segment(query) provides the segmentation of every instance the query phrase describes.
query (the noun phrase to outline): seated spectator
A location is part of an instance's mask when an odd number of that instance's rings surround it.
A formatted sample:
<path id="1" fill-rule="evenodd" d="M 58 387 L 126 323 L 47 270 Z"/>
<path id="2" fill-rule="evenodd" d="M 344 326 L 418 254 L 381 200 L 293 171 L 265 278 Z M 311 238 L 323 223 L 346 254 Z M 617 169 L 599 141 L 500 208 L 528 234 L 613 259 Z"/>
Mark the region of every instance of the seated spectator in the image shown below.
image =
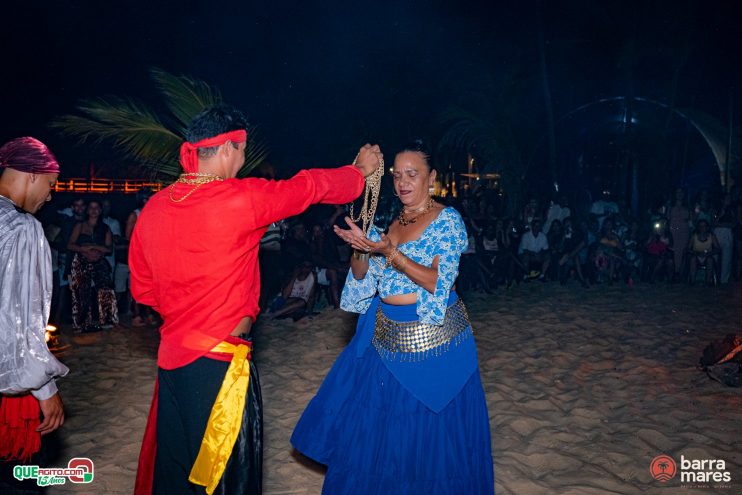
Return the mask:
<path id="1" fill-rule="evenodd" d="M 312 228 L 312 234 L 309 245 L 312 262 L 314 263 L 319 286 L 323 287 L 327 287 L 328 301 L 335 309 L 339 308 L 339 279 L 344 279 L 348 269 L 340 263 L 339 256 L 334 243 L 328 237 L 327 232 L 320 224 L 315 224 Z"/>
<path id="2" fill-rule="evenodd" d="M 312 270 L 313 265 L 311 261 L 303 261 L 298 265 L 288 283 L 284 287 L 282 293 L 271 305 L 270 312 L 267 317 L 271 319 L 278 319 L 290 317 L 295 321 L 299 320 L 311 312 L 317 287 L 316 278 Z"/>
<path id="3" fill-rule="evenodd" d="M 467 248 L 461 255 L 460 262 L 459 277 L 457 285 L 459 292 L 472 289 L 479 289 L 491 294 L 489 287 L 489 273 L 486 265 L 483 264 L 480 254 L 480 246 L 481 236 L 476 233 L 471 221 L 467 218 L 465 222 L 468 238 L 468 243 Z"/>
<path id="4" fill-rule="evenodd" d="M 551 227 L 547 235 L 551 256 L 551 273 L 549 275 L 552 280 L 559 279 L 559 262 L 565 253 L 565 240 L 562 221 L 554 218 L 551 223 Z"/>
<path id="5" fill-rule="evenodd" d="M 716 266 L 714 255 L 720 252 L 720 247 L 715 235 L 709 230 L 709 223 L 703 219 L 697 222 L 696 230 L 692 235 L 688 247 L 690 262 L 690 285 L 694 284 L 697 271 L 701 267 L 705 268 L 706 274 L 706 285 L 712 285 L 714 273 Z"/>
<path id="6" fill-rule="evenodd" d="M 628 226 L 623 237 L 624 252 L 625 264 L 624 262 L 625 278 L 628 284 L 634 285 L 634 273 L 641 274 L 643 247 L 640 240 L 640 227 L 637 221 L 633 219 Z"/>
<path id="7" fill-rule="evenodd" d="M 654 283 L 660 275 L 664 273 L 668 282 L 671 281 L 674 274 L 674 253 L 672 236 L 667 222 L 663 221 L 656 221 L 653 227 L 653 230 L 646 242 L 648 279 L 650 283 Z"/>
<path id="8" fill-rule="evenodd" d="M 563 252 L 558 261 L 558 276 L 561 284 L 564 286 L 573 270 L 584 289 L 589 287 L 583 274 L 582 266 L 587 254 L 587 236 L 584 229 L 574 227 L 571 217 L 569 217 L 564 220 L 563 231 Z"/>
<path id="9" fill-rule="evenodd" d="M 524 280 L 528 280 L 532 263 L 538 264 L 540 268 L 538 278 L 543 282 L 547 281 L 545 276 L 550 264 L 550 257 L 548 240 L 545 234 L 541 230 L 541 221 L 536 219 L 531 222 L 531 226 L 530 230 L 525 232 L 521 239 L 518 251 L 522 264 L 526 271 L 524 276 Z"/>
<path id="10" fill-rule="evenodd" d="M 603 273 L 607 273 L 609 282 L 613 282 L 623 267 L 624 261 L 624 247 L 620 238 L 614 229 L 614 222 L 612 216 L 608 216 L 604 220 L 602 225 L 598 251 L 596 256 L 597 264 L 596 264 Z"/>

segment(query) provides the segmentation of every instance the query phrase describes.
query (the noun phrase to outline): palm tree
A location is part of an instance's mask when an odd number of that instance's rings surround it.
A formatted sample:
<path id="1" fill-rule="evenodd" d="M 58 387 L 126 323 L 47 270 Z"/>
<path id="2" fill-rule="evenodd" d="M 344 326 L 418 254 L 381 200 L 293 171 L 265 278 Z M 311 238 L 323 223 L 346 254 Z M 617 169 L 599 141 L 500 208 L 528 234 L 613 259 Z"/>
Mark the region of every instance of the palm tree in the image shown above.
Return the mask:
<path id="1" fill-rule="evenodd" d="M 527 166 L 510 120 L 503 114 L 489 115 L 485 112 L 468 110 L 460 107 L 452 107 L 443 112 L 439 121 L 446 130 L 439 141 L 438 152 L 445 162 L 455 161 L 455 156 L 475 155 L 483 165 L 479 172 L 496 172 L 500 174 L 502 187 L 506 194 L 506 209 L 509 214 L 514 214 L 520 203 L 527 171 Z"/>
<path id="2" fill-rule="evenodd" d="M 53 120 L 49 125 L 65 135 L 76 138 L 79 142 L 99 144 L 108 142 L 125 156 L 136 161 L 155 178 L 174 180 L 182 171 L 179 161 L 179 148 L 184 139 L 185 131 L 192 118 L 205 108 L 223 102 L 219 91 L 202 81 L 185 76 L 176 76 L 158 68 L 153 68 L 150 72 L 168 112 L 161 116 L 147 105 L 133 98 L 115 96 L 82 100 L 76 107 L 78 114 L 63 115 Z M 250 136 L 245 151 L 245 164 L 237 175 L 243 177 L 267 158 L 267 147 L 256 136 L 256 128 L 252 126 L 248 130 Z"/>

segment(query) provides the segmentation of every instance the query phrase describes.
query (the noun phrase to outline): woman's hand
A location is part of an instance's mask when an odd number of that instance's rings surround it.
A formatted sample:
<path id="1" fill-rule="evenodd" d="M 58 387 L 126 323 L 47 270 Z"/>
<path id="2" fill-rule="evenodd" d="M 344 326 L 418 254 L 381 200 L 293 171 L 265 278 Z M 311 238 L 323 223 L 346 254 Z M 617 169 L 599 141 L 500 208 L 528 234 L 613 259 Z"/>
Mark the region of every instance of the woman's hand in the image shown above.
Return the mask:
<path id="1" fill-rule="evenodd" d="M 350 218 L 346 216 L 345 220 L 351 229 L 340 229 L 337 225 L 333 226 L 335 233 L 342 239 L 357 251 L 368 253 L 378 253 L 386 256 L 390 254 L 395 247 L 387 236 L 383 233 L 379 242 L 375 242 L 368 239 L 360 228 L 352 222 Z"/>

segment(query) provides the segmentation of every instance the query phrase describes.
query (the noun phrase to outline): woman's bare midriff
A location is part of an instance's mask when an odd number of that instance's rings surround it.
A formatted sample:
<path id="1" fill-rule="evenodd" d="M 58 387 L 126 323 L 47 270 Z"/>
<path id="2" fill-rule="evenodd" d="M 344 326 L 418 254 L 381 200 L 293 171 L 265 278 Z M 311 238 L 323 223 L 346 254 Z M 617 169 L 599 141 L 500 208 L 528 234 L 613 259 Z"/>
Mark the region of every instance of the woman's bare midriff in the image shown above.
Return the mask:
<path id="1" fill-rule="evenodd" d="M 385 298 L 382 298 L 382 301 L 387 304 L 396 306 L 416 304 L 417 300 L 417 296 L 416 293 L 407 293 L 409 294 L 404 294 L 389 296 Z"/>

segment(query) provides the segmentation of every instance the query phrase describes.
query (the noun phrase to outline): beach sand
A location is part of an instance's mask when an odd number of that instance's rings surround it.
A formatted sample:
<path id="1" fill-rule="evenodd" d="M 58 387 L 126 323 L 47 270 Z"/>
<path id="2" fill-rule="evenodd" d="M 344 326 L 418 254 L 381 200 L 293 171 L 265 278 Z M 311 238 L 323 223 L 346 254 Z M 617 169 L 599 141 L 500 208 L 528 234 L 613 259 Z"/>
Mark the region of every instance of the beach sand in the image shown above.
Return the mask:
<path id="1" fill-rule="evenodd" d="M 481 373 L 489 406 L 497 493 L 501 495 L 678 494 L 742 493 L 742 391 L 713 381 L 695 367 L 706 344 L 729 333 L 742 332 L 742 285 L 719 288 L 689 288 L 682 286 L 603 286 L 586 289 L 531 282 L 491 296 L 465 294 L 478 345 Z M 59 383 L 68 418 L 58 435 L 62 445 L 59 465 L 74 457 L 90 457 L 95 463 L 95 481 L 89 485 L 63 485 L 48 493 L 132 494 L 138 455 L 155 378 L 157 337 L 155 328 L 122 328 L 96 334 L 63 337 L 71 346 L 60 356 L 72 371 Z M 262 383 L 265 421 L 264 494 L 320 494 L 323 468 L 292 450 L 289 440 L 294 424 L 352 333 L 356 316 L 339 311 L 325 310 L 309 322 L 260 322 L 256 329 L 255 359 Z M 699 488 L 682 487 L 678 475 L 665 484 L 653 480 L 648 469 L 652 458 L 664 453 L 675 459 L 723 459 L 733 481 Z"/>

